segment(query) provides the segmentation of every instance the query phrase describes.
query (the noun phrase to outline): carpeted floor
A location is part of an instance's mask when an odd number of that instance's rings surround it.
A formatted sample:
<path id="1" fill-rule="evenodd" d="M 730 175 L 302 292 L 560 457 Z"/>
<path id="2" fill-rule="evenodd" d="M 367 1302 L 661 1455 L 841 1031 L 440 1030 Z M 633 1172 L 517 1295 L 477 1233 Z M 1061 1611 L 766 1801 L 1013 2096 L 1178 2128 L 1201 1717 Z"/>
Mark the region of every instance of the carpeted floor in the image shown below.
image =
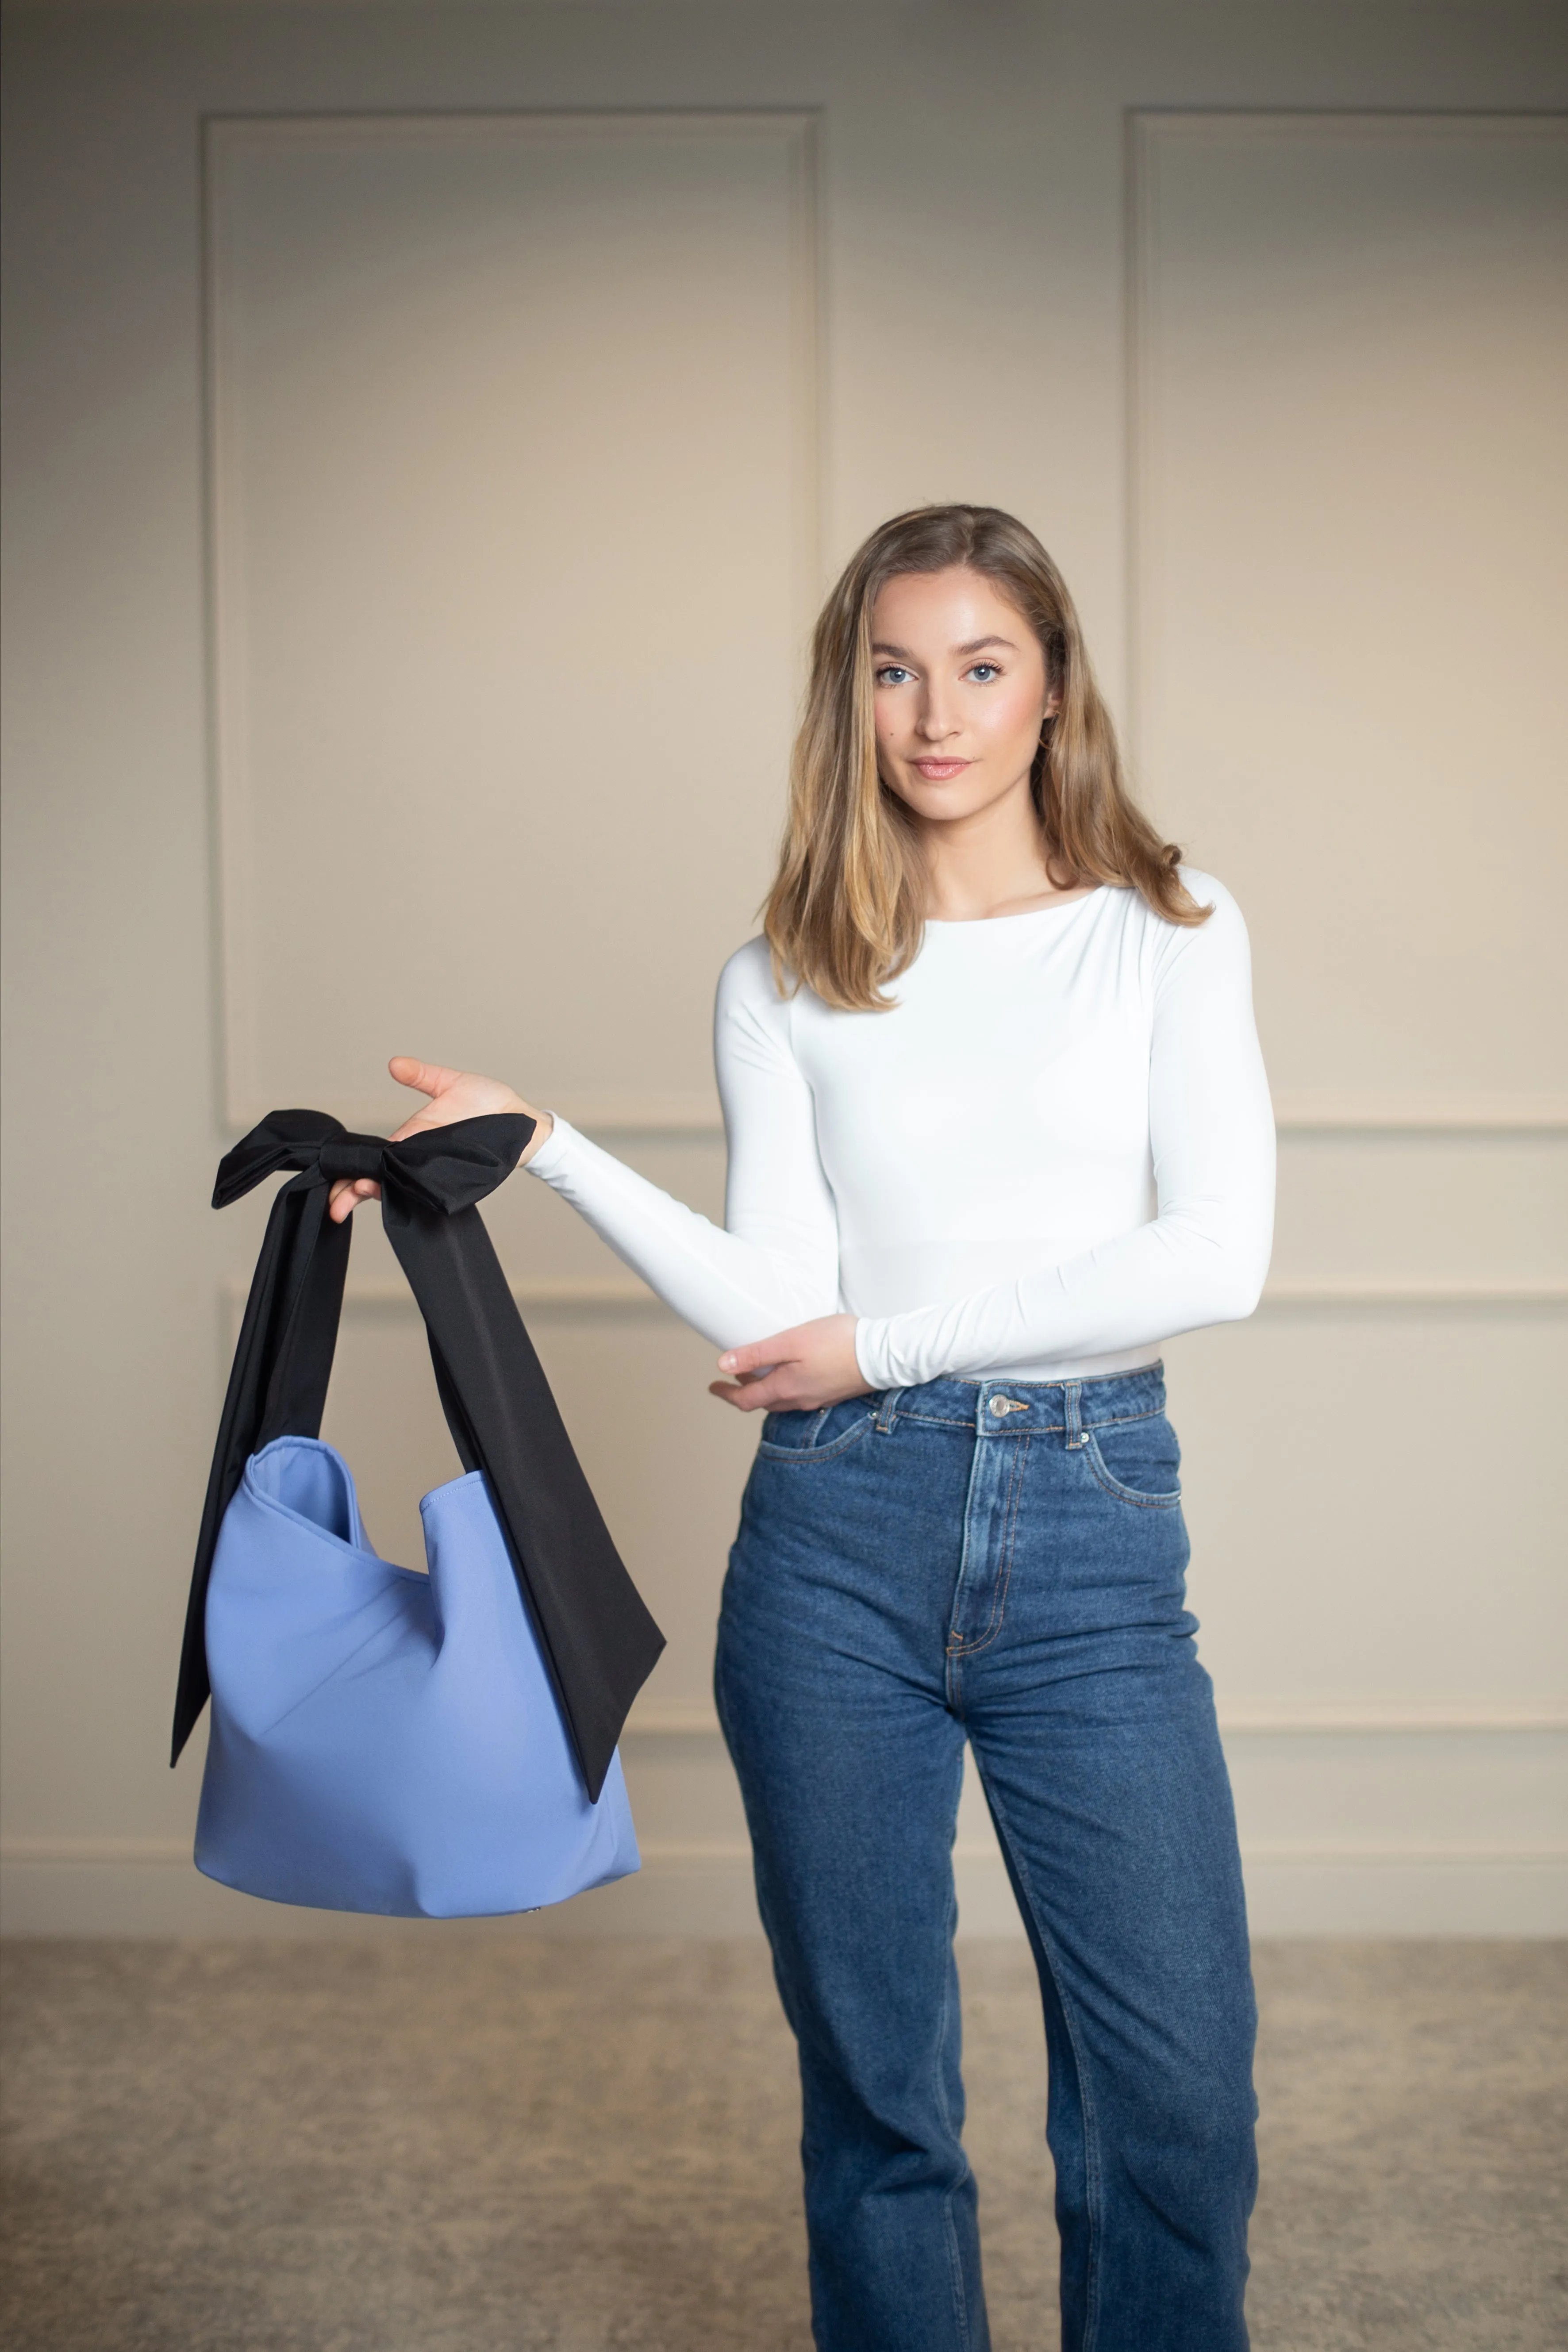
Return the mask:
<path id="1" fill-rule="evenodd" d="M 769 2352 L 807 2348 L 793 2059 L 759 1945 L 579 1943 L 437 1932 L 369 1943 L 16 1943 L 6 1953 L 8 2204 L 4 2343 L 9 2352 Z M 1568 2342 L 1568 2217 L 1563 2213 L 1568 1948 L 1541 1944 L 1310 1944 L 1259 1948 L 1263 2173 L 1250 2309 L 1258 2352 L 1559 2352 Z M 1058 2344 L 1037 1998 L 1021 1947 L 963 1946 L 972 2151 L 979 2175 L 995 2352 L 1043 2352 Z"/>

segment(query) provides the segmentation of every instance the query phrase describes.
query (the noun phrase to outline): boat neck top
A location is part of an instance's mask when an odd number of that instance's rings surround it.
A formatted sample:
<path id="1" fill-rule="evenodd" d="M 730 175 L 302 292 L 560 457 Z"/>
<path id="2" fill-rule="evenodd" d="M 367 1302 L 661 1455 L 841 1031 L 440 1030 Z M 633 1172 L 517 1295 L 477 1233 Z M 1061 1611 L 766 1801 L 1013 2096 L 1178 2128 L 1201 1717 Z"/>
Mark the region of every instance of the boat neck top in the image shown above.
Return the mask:
<path id="1" fill-rule="evenodd" d="M 1060 912 L 1109 886 L 1098 885 L 1088 890 L 1058 895 L 1038 906 L 1015 910 L 1011 913 L 971 918 L 947 918 L 930 916 L 925 918 L 926 928 L 952 929 L 968 929 L 979 924 L 1023 920 L 1034 916 Z"/>
<path id="2" fill-rule="evenodd" d="M 944 1377 L 1052 1381 L 1117 1373 L 1152 1362 L 1174 1333 L 1247 1315 L 1258 1301 L 1271 1247 L 1275 1129 L 1252 1011 L 1247 932 L 1233 898 L 1212 876 L 1184 866 L 1181 878 L 1209 918 L 1196 927 L 1171 924 L 1131 889 L 1110 885 L 1010 916 L 927 922 L 918 955 L 888 988 L 896 1005 L 884 1013 L 831 1009 L 807 987 L 778 993 L 764 939 L 752 939 L 724 964 L 716 993 L 715 1062 L 730 1154 L 723 1227 L 693 1213 L 560 1119 L 529 1167 L 564 1197 L 676 1312 L 721 1349 L 740 1345 L 839 1310 L 856 1316 L 856 1357 L 868 1387 L 880 1391 Z"/>

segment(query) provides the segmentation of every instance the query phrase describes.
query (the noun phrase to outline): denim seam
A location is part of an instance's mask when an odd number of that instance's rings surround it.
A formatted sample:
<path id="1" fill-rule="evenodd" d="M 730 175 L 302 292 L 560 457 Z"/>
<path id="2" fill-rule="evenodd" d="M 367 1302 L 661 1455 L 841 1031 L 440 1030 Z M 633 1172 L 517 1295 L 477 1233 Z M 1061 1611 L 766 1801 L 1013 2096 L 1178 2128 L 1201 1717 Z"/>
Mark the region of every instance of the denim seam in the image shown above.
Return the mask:
<path id="1" fill-rule="evenodd" d="M 900 1402 L 905 1391 L 901 1389 L 890 1389 L 881 1392 L 873 1418 L 874 1433 L 887 1437 L 894 1433 L 900 1414 Z"/>
<path id="2" fill-rule="evenodd" d="M 758 1454 L 772 1461 L 809 1464 L 833 1460 L 861 1440 L 874 1425 L 874 1415 L 868 1414 L 828 1446 L 781 1446 L 765 1440 L 759 1440 Z"/>
<path id="3" fill-rule="evenodd" d="M 900 1405 L 896 1417 L 931 1425 L 973 1431 L 973 1419 L 924 1413 Z M 1005 1428 L 985 1433 L 989 1440 L 1007 1439 L 1037 1434 L 1062 1434 L 1067 1423 L 1033 1423 L 1026 1428 Z M 1145 1419 L 1163 1417 L 1164 1407 L 1152 1407 L 1148 1412 L 1132 1414 L 1108 1416 L 1100 1420 L 1081 1422 L 1084 1429 L 1098 1429 L 1133 1424 Z"/>
<path id="4" fill-rule="evenodd" d="M 958 2146 L 963 2169 L 959 2180 L 951 2185 L 942 2197 L 944 2230 L 955 2315 L 960 2337 L 960 2352 L 968 2352 L 972 2342 L 967 2299 L 964 2292 L 962 2260 L 953 2214 L 953 2203 L 958 2189 L 968 2177 L 971 2168 L 960 2136 L 954 2131 L 942 2074 L 942 2055 L 951 2018 L 951 1976 L 944 1971 L 941 2020 L 933 2054 L 932 2090 L 944 2126 Z M 957 1925 L 956 1892 L 950 1891 L 947 1906 L 949 1948 Z"/>
<path id="5" fill-rule="evenodd" d="M 957 1428 L 968 1432 L 973 1432 L 973 1417 L 943 1416 L 921 1413 L 900 1405 L 898 1414 L 899 1419 L 921 1422 L 930 1425 Z"/>
<path id="6" fill-rule="evenodd" d="M 1085 1454 L 1092 1475 L 1102 1490 L 1113 1497 L 1143 1508 L 1169 1510 L 1178 1507 L 1182 1499 L 1181 1487 L 1158 1495 L 1142 1494 L 1118 1482 L 1100 1458 L 1098 1445 L 1093 1441 L 1093 1429 L 1085 1429 Z"/>
<path id="7" fill-rule="evenodd" d="M 983 1633 L 973 1642 L 962 1643 L 952 1654 L 959 1658 L 972 1657 L 989 1646 L 1001 1632 L 1016 1545 L 1016 1537 L 1024 1483 L 1023 1472 L 1026 1459 L 1027 1436 L 1012 1465 L 1003 1547 L 1003 1556 L 991 1617 Z"/>
<path id="8" fill-rule="evenodd" d="M 972 1453 L 963 1509 L 961 1550 L 947 1632 L 943 1638 L 944 1685 L 952 1709 L 958 1713 L 959 1682 L 954 1679 L 954 1669 L 963 1654 L 963 1644 L 954 1645 L 952 1637 L 953 1620 L 957 1618 L 966 1588 L 971 1559 L 973 1529 L 972 1505 L 974 1486 L 982 1472 L 984 1456 L 977 1433 Z"/>
<path id="9" fill-rule="evenodd" d="M 1084 2124 L 1086 2201 L 1089 2232 L 1088 2284 L 1084 2337 L 1079 2352 L 1094 2352 L 1099 2333 L 1100 2248 L 1103 2235 L 1103 2200 L 1098 2123 L 1090 2076 L 1073 2005 L 1067 1990 L 1051 1937 L 1046 1927 L 1024 1853 L 1008 1829 L 1005 1810 L 988 1783 L 984 1791 L 999 1831 L 1007 1846 L 1019 1884 L 1027 1897 L 1034 1927 L 1052 1980 L 1075 2058 Z"/>

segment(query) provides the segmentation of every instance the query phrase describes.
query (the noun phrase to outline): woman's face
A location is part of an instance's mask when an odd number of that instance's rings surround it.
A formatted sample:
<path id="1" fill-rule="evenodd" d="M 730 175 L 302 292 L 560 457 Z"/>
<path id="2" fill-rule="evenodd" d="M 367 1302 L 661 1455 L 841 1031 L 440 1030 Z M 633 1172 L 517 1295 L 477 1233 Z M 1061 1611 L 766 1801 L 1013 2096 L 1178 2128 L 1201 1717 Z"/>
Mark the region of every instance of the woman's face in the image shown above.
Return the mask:
<path id="1" fill-rule="evenodd" d="M 919 816 L 933 823 L 973 815 L 1015 792 L 1025 791 L 1046 718 L 1055 713 L 1060 698 L 1047 693 L 1045 656 L 1031 626 L 988 578 L 964 565 L 936 572 L 895 575 L 879 592 L 871 613 L 878 764 L 882 780 Z"/>

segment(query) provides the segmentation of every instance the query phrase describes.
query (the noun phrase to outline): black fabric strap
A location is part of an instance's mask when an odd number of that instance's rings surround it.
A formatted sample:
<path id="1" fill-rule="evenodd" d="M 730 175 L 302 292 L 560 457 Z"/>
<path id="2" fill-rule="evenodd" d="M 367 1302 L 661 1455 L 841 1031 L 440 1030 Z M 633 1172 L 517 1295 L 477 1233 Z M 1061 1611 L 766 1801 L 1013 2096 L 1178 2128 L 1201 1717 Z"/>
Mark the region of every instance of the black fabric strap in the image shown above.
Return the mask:
<path id="1" fill-rule="evenodd" d="M 611 1541 L 475 1204 L 512 1171 L 534 1128 L 526 1115 L 495 1115 L 424 1131 L 397 1143 L 350 1133 L 326 1113 L 275 1111 L 225 1157 L 213 1200 L 223 1207 L 279 1169 L 300 1171 L 275 1196 L 245 1314 L 218 1433 L 193 1572 L 175 1709 L 172 1761 L 176 1760 L 209 1695 L 205 1643 L 205 1600 L 220 1526 L 250 1455 L 279 1434 L 318 1435 L 331 1369 L 350 1247 L 352 1219 L 335 1225 L 326 1213 L 331 1184 L 341 1176 L 370 1176 L 382 1184 L 384 1224 L 425 1319 L 442 1405 L 465 1470 L 482 1469 L 561 1701 L 589 1797 L 596 1801 L 629 1707 L 665 1644 Z"/>

